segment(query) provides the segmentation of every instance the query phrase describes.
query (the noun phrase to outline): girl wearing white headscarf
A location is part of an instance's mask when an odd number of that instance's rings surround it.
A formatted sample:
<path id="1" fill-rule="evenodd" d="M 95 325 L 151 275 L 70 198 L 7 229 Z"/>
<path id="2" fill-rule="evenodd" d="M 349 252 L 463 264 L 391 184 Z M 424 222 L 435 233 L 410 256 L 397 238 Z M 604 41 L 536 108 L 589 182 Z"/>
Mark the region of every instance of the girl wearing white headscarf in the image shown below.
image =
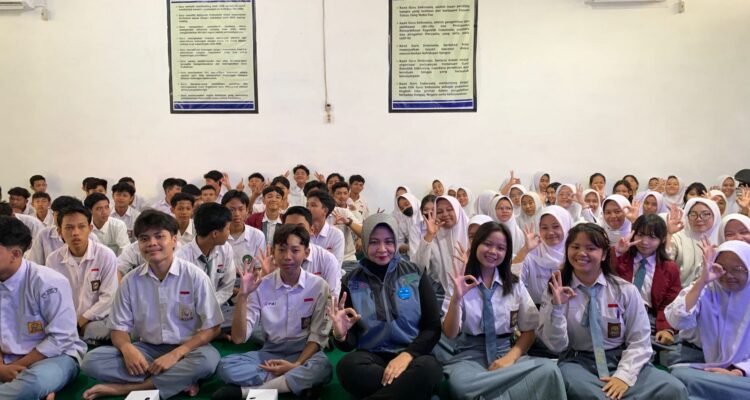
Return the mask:
<path id="1" fill-rule="evenodd" d="M 510 187 L 507 195 L 511 202 L 513 206 L 514 215 L 517 217 L 521 214 L 522 210 L 521 209 L 521 204 L 520 200 L 522 195 L 528 191 L 523 185 L 519 184 L 515 184 Z"/>
<path id="2" fill-rule="evenodd" d="M 601 204 L 602 204 L 599 192 L 594 189 L 588 189 L 583 191 L 579 203 L 583 208 L 581 212 L 582 218 L 587 222 L 596 223 L 600 223 L 603 214 Z"/>
<path id="3" fill-rule="evenodd" d="M 736 182 L 732 176 L 728 175 L 721 175 L 718 180 L 718 186 L 721 191 L 725 196 L 726 202 L 726 206 L 725 215 L 739 212 L 740 207 L 736 204 Z"/>
<path id="4" fill-rule="evenodd" d="M 710 199 L 717 203 L 722 216 L 727 214 L 727 199 L 725 195 L 722 191 L 718 190 L 710 190 L 708 193 Z"/>
<path id="5" fill-rule="evenodd" d="M 670 209 L 673 204 L 681 208 L 683 204 L 683 199 L 685 190 L 685 186 L 681 179 L 674 175 L 670 175 L 666 181 L 664 196 L 664 200 L 666 204 Z"/>
<path id="6" fill-rule="evenodd" d="M 530 226 L 534 232 L 538 233 L 538 227 L 535 223 L 536 216 L 541 212 L 543 205 L 541 198 L 535 191 L 530 191 L 521 196 L 521 201 L 522 213 L 517 219 L 517 223 L 523 230 Z"/>
<path id="7" fill-rule="evenodd" d="M 500 196 L 493 199 L 492 204 L 493 213 L 489 216 L 496 222 L 499 222 L 507 228 L 511 235 L 513 248 L 512 251 L 512 259 L 514 259 L 524 245 L 525 241 L 525 235 L 523 231 L 516 222 L 516 219 L 514 215 L 512 202 L 508 196 Z"/>
<path id="8" fill-rule="evenodd" d="M 711 267 L 704 269 L 698 279 L 689 287 L 682 290 L 678 297 L 666 310 L 666 316 L 669 323 L 677 329 L 686 330 L 696 330 L 703 346 L 704 363 L 683 364 L 674 366 L 671 372 L 687 386 L 690 398 L 703 399 L 745 399 L 750 391 L 750 381 L 747 377 L 750 372 L 750 313 L 746 312 L 747 305 L 750 304 L 750 288 L 747 284 L 750 261 L 750 245 L 740 241 L 728 241 L 718 247 L 715 262 L 709 254 L 705 263 L 712 263 Z"/>
<path id="9" fill-rule="evenodd" d="M 399 225 L 399 229 L 405 237 L 404 241 L 408 246 L 408 251 L 409 259 L 413 260 L 422 237 L 421 228 L 423 218 L 420 210 L 420 202 L 415 196 L 410 193 L 403 193 L 397 200 L 403 199 L 408 202 L 407 206 L 402 208 L 399 204 L 399 211 L 402 215 L 401 219 L 397 221 Z"/>
<path id="10" fill-rule="evenodd" d="M 535 192 L 543 199 L 546 195 L 546 189 L 550 182 L 550 177 L 547 173 L 539 171 L 534 174 L 530 185 L 528 190 Z"/>
<path id="11" fill-rule="evenodd" d="M 722 220 L 718 236 L 719 243 L 723 243 L 730 240 L 740 240 L 750 244 L 750 218 L 742 214 L 730 214 L 725 216 Z"/>
<path id="12" fill-rule="evenodd" d="M 644 214 L 657 214 L 657 215 L 666 213 L 670 212 L 666 205 L 662 194 L 658 192 L 649 190 L 644 193 L 639 206 L 639 216 Z"/>
<path id="13" fill-rule="evenodd" d="M 697 197 L 689 200 L 685 206 L 682 221 L 683 229 L 672 235 L 671 244 L 668 248 L 668 252 L 679 266 L 681 283 L 683 288 L 687 287 L 701 274 L 702 260 L 703 253 L 700 246 L 701 239 L 707 238 L 710 244 L 714 245 L 718 244 L 718 233 L 721 222 L 720 213 L 716 203 L 708 199 Z M 676 224 L 676 216 L 672 215 L 667 220 L 671 232 Z"/>
<path id="14" fill-rule="evenodd" d="M 581 214 L 582 206 L 575 201 L 577 191 L 574 185 L 565 183 L 559 186 L 556 192 L 556 204 L 568 211 L 574 224 L 580 222 L 582 219 Z"/>
<path id="15" fill-rule="evenodd" d="M 461 206 L 468 217 L 474 216 L 474 201 L 471 190 L 463 186 L 459 186 L 456 191 L 456 198 Z"/>
<path id="16" fill-rule="evenodd" d="M 467 232 L 468 236 L 468 243 L 469 249 L 472 245 L 473 239 L 476 232 L 480 226 L 487 222 L 493 221 L 493 219 L 487 215 L 481 214 L 477 214 L 470 218 L 468 224 L 468 228 Z"/>
<path id="17" fill-rule="evenodd" d="M 408 242 L 408 230 L 405 228 L 409 225 L 406 217 L 401 211 L 399 203 L 399 199 L 401 194 L 407 193 L 411 193 L 410 189 L 406 186 L 402 186 L 398 186 L 394 194 L 394 207 L 391 213 L 392 216 L 396 219 L 398 227 L 398 232 L 396 232 L 396 236 L 397 242 L 399 246 Z"/>
<path id="18" fill-rule="evenodd" d="M 460 244 L 464 249 L 468 249 L 468 219 L 457 199 L 449 196 L 439 196 L 436 201 L 434 214 L 425 220 L 428 226 L 427 232 L 420 242 L 414 261 L 419 265 L 425 267 L 428 273 L 433 280 L 441 284 L 445 296 L 450 296 L 452 292 L 452 283 L 451 274 L 453 269 L 457 245 Z M 438 300 L 442 302 L 443 296 L 438 295 Z"/>
<path id="19" fill-rule="evenodd" d="M 615 194 L 607 197 L 603 204 L 603 218 L 601 218 L 599 224 L 606 232 L 611 243 L 616 243 L 623 237 L 628 237 L 631 230 L 631 221 L 626 218 L 627 209 L 630 207 L 630 203 L 624 196 Z"/>
<path id="20" fill-rule="evenodd" d="M 573 224 L 569 213 L 560 206 L 549 206 L 541 210 L 536 220 L 539 234 L 535 235 L 529 242 L 525 243 L 518 256 L 523 258 L 520 268 L 520 280 L 527 288 L 535 304 L 540 305 L 543 293 L 547 290 L 549 280 L 553 272 L 559 270 L 564 260 L 567 234 Z"/>
<path id="21" fill-rule="evenodd" d="M 473 214 L 474 215 L 484 215 L 488 216 L 492 214 L 491 202 L 494 197 L 499 196 L 499 193 L 491 190 L 485 190 L 478 195 L 474 204 L 475 208 Z"/>

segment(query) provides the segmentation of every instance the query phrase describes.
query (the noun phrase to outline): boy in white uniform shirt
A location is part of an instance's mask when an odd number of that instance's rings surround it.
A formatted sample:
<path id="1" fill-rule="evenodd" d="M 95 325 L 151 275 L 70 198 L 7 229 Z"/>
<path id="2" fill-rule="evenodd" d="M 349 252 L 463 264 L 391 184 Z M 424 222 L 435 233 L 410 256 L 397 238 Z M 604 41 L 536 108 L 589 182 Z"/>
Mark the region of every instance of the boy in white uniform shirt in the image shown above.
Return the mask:
<path id="1" fill-rule="evenodd" d="M 130 205 L 136 210 L 140 213 L 140 212 L 144 210 L 148 207 L 144 198 L 140 196 L 135 192 L 136 188 L 133 178 L 129 177 L 122 177 L 117 183 L 126 183 L 133 187 L 134 191 L 132 201 Z"/>
<path id="2" fill-rule="evenodd" d="M 361 194 L 364 188 L 365 183 L 365 179 L 360 175 L 353 175 L 349 177 L 350 193 L 350 197 L 353 203 L 354 210 L 360 214 L 360 221 L 366 219 L 370 214 L 367 202 L 363 198 Z"/>
<path id="3" fill-rule="evenodd" d="M 170 215 L 172 215 L 176 218 L 178 225 L 177 239 L 180 244 L 185 245 L 193 241 L 195 237 L 195 230 L 193 218 L 193 213 L 195 202 L 194 196 L 184 193 L 176 193 L 171 199 L 171 210 Z"/>
<path id="4" fill-rule="evenodd" d="M 9 198 L 9 202 L 11 206 L 16 214 L 23 214 L 32 216 L 35 215 L 35 211 L 31 205 L 28 200 L 31 196 L 28 190 L 20 187 L 12 187 L 8 192 Z"/>
<path id="5" fill-rule="evenodd" d="M 196 382 L 213 374 L 220 357 L 218 351 L 209 343 L 218 333 L 223 319 L 209 278 L 195 265 L 175 257 L 173 253 L 176 243 L 177 223 L 170 215 L 154 210 L 145 210 L 137 220 L 134 228 L 141 252 L 146 262 L 124 278 L 114 300 L 110 316 L 113 346 L 99 347 L 86 354 L 81 366 L 86 375 L 106 383 L 96 385 L 83 393 L 85 400 L 103 396 L 122 396 L 132 391 L 158 389 L 161 398 L 169 398 L 183 391 L 194 396 L 198 390 Z M 131 344 L 131 336 L 140 339 Z"/>
<path id="6" fill-rule="evenodd" d="M 133 234 L 133 226 L 135 221 L 140 214 L 140 212 L 132 206 L 135 193 L 135 188 L 129 184 L 124 182 L 119 182 L 112 187 L 112 191 L 114 204 L 114 210 L 110 216 L 125 223 L 127 230 L 128 237 L 131 243 L 135 241 L 135 238 Z"/>
<path id="7" fill-rule="evenodd" d="M 272 262 L 278 267 L 275 271 L 261 279 L 259 270 L 249 267 L 243 272 L 237 306 L 233 315 L 231 340 L 237 344 L 246 342 L 257 323 L 261 322 L 265 340 L 262 350 L 228 356 L 221 360 L 217 373 L 221 380 L 231 385 L 216 392 L 212 399 L 230 399 L 248 395 L 242 390 L 251 387 L 277 390 L 281 393 L 291 392 L 299 396 L 302 392 L 331 381 L 332 367 L 322 348 L 327 344 L 330 327 L 325 312 L 329 297 L 329 288 L 324 280 L 303 270 L 301 266 L 309 252 L 309 233 L 300 225 L 284 225 L 276 230 L 271 257 L 261 257 L 264 271 L 273 268 Z"/>
<path id="8" fill-rule="evenodd" d="M 32 200 L 31 204 L 35 211 L 34 215 L 39 221 L 43 223 L 45 227 L 49 226 L 54 225 L 53 217 L 49 210 L 51 202 L 51 198 L 48 193 L 42 192 L 37 192 L 32 195 Z"/>
<path id="9" fill-rule="evenodd" d="M 201 202 L 204 203 L 217 202 L 218 193 L 215 187 L 211 185 L 204 185 L 201 189 Z"/>
<path id="10" fill-rule="evenodd" d="M 222 306 L 222 312 L 231 315 L 232 307 L 226 303 L 234 295 L 233 291 L 235 284 L 236 271 L 232 247 L 227 241 L 229 235 L 230 223 L 232 219 L 231 214 L 227 208 L 215 203 L 204 203 L 195 211 L 195 226 L 197 235 L 195 240 L 175 251 L 175 256 L 193 264 L 206 273 L 212 282 L 218 304 Z"/>
<path id="11" fill-rule="evenodd" d="M 83 205 L 81 201 L 74 197 L 68 196 L 58 196 L 52 203 L 51 207 L 53 218 L 53 225 L 42 229 L 33 240 L 32 246 L 27 257 L 30 261 L 40 265 L 45 265 L 47 257 L 54 251 L 63 246 L 64 244 L 58 232 L 56 220 L 57 214 L 64 208 L 74 205 Z M 98 240 L 95 235 L 90 237 L 98 242 Z"/>
<path id="12" fill-rule="evenodd" d="M 171 202 L 172 198 L 175 194 L 180 192 L 185 185 L 185 181 L 181 179 L 177 178 L 168 178 L 164 180 L 162 185 L 165 195 L 164 199 L 152 205 L 151 208 L 172 215 L 171 206 Z"/>
<path id="13" fill-rule="evenodd" d="M 230 224 L 230 234 L 228 241 L 233 249 L 235 265 L 237 267 L 243 265 L 245 260 L 252 262 L 254 258 L 258 255 L 260 251 L 265 251 L 266 247 L 266 241 L 265 237 L 261 231 L 245 224 L 250 204 L 248 196 L 243 192 L 235 190 L 230 190 L 222 197 L 222 205 L 229 209 L 232 217 Z"/>
<path id="14" fill-rule="evenodd" d="M 205 185 L 212 186 L 215 192 L 215 198 L 211 201 L 215 202 L 220 203 L 222 197 L 226 190 L 222 185 L 228 180 L 223 173 L 217 170 L 212 170 L 204 174 Z M 201 188 L 202 193 L 205 188 L 205 186 Z M 204 199 L 204 203 L 206 202 Z"/>
<path id="15" fill-rule="evenodd" d="M 30 186 L 31 190 L 32 188 L 33 193 L 47 193 L 47 185 L 46 178 L 41 175 L 34 175 L 29 178 Z"/>
<path id="16" fill-rule="evenodd" d="M 122 250 L 130 244 L 127 232 L 127 227 L 125 223 L 119 220 L 110 217 L 110 200 L 104 194 L 98 193 L 91 193 L 84 201 L 84 205 L 91 210 L 92 214 L 93 233 L 98 237 L 100 242 L 114 251 L 116 255 L 120 254 Z"/>
<path id="17" fill-rule="evenodd" d="M 304 187 L 309 178 L 309 169 L 305 166 L 300 164 L 294 167 L 292 171 L 293 175 L 294 183 L 290 188 L 289 197 L 289 206 L 306 206 L 306 199 L 304 193 Z"/>
<path id="18" fill-rule="evenodd" d="M 76 317 L 70 286 L 64 277 L 51 269 L 42 267 L 21 258 L 32 242 L 29 229 L 16 218 L 0 216 L 0 316 L 0 349 L 2 360 L 0 367 L 0 399 L 39 399 L 60 390 L 78 375 L 78 362 L 87 348 L 78 337 L 76 329 Z"/>
<path id="19" fill-rule="evenodd" d="M 349 197 L 349 185 L 345 182 L 338 182 L 333 185 L 334 199 L 336 203 L 336 207 L 333 212 L 328 218 L 329 224 L 333 224 L 343 232 L 345 241 L 344 255 L 343 262 L 357 262 L 355 242 L 358 240 L 361 233 L 361 227 L 362 221 L 361 216 L 358 212 L 350 210 L 351 200 Z"/>
<path id="20" fill-rule="evenodd" d="M 88 209 L 77 204 L 64 209 L 58 213 L 58 232 L 65 242 L 64 246 L 51 253 L 47 259 L 46 265 L 66 277 L 72 288 L 73 300 L 77 314 L 77 326 L 81 338 L 89 344 L 98 344 L 102 341 L 109 339 L 109 329 L 105 322 L 110 312 L 113 297 L 117 289 L 116 264 L 116 256 L 108 247 L 90 240 L 92 215 Z"/>
<path id="21" fill-rule="evenodd" d="M 307 193 L 307 208 L 311 212 L 313 220 L 311 242 L 322 247 L 332 253 L 340 264 L 343 260 L 344 256 L 345 240 L 342 231 L 330 225 L 327 221 L 328 216 L 331 214 L 335 207 L 335 203 L 332 197 L 327 193 L 320 190 L 314 190 Z"/>
<path id="22" fill-rule="evenodd" d="M 41 231 L 45 229 L 44 225 L 35 217 L 15 212 L 9 203 L 2 201 L 4 202 L 0 202 L 0 216 L 4 216 L 15 217 L 27 226 L 31 232 L 32 237 L 36 237 Z"/>
<path id="23" fill-rule="evenodd" d="M 254 205 L 262 205 L 262 191 L 264 188 L 265 182 L 265 178 L 260 172 L 255 172 L 248 176 L 248 188 L 250 192 L 250 202 Z M 252 208 L 248 211 L 251 212 Z"/>

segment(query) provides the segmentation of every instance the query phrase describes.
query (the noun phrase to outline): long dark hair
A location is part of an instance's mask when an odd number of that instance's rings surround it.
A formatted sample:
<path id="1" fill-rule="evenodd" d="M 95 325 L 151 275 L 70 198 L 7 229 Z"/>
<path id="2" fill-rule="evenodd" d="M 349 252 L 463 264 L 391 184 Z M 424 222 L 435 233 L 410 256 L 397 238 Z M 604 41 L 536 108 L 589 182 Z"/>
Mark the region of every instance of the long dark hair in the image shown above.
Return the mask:
<path id="1" fill-rule="evenodd" d="M 518 278 L 511 273 L 512 248 L 513 250 L 511 233 L 504 225 L 494 222 L 486 222 L 479 227 L 473 239 L 466 268 L 466 274 L 474 276 L 476 278 L 480 278 L 481 274 L 481 265 L 476 255 L 478 247 L 482 243 L 494 232 L 501 232 L 506 240 L 506 254 L 500 264 L 496 266 L 498 273 L 503 285 L 503 296 L 510 294 L 514 284 L 518 282 Z"/>
<path id="2" fill-rule="evenodd" d="M 653 214 L 648 215 L 641 215 L 633 222 L 632 230 L 635 235 L 648 236 L 659 239 L 660 243 L 655 253 L 657 263 L 663 262 L 671 259 L 667 253 L 666 250 L 667 227 L 665 221 L 660 216 Z M 635 245 L 629 249 L 629 254 L 633 260 L 639 252 Z"/>
<path id="3" fill-rule="evenodd" d="M 701 196 L 704 192 L 706 193 L 708 192 L 706 186 L 700 182 L 693 182 L 686 188 L 684 193 L 683 196 L 683 203 L 687 203 L 688 199 L 688 193 L 693 190 L 697 191 L 697 196 Z"/>
<path id="4" fill-rule="evenodd" d="M 628 191 L 628 196 L 625 197 L 632 203 L 633 199 L 633 189 L 627 181 L 623 180 L 618 180 L 613 186 L 613 192 L 614 194 L 616 188 L 621 185 L 625 186 Z"/>
<path id="5" fill-rule="evenodd" d="M 570 286 L 572 279 L 574 269 L 568 258 L 568 248 L 575 240 L 579 234 L 585 234 L 592 243 L 598 248 L 603 250 L 603 258 L 601 264 L 601 269 L 606 280 L 617 288 L 619 288 L 619 284 L 616 280 L 616 276 L 613 271 L 610 261 L 610 241 L 605 230 L 597 224 L 589 223 L 582 223 L 575 226 L 569 231 L 565 246 L 565 257 L 563 267 L 561 273 L 562 281 L 564 286 Z"/>

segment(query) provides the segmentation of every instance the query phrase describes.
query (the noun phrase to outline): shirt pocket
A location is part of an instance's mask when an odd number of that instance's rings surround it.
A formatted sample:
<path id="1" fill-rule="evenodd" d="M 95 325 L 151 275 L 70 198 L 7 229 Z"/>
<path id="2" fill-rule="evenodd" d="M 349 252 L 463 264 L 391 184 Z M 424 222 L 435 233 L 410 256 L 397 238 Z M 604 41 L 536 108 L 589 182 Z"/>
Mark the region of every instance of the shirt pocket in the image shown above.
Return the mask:
<path id="1" fill-rule="evenodd" d="M 622 313 L 623 311 L 619 305 L 614 303 L 610 304 L 607 304 L 606 308 L 602 311 L 603 321 L 604 337 L 609 340 L 617 340 L 623 338 L 624 324 L 622 318 Z"/>
<path id="2" fill-rule="evenodd" d="M 179 296 L 179 301 L 176 308 L 177 315 L 177 319 L 181 321 L 192 321 L 195 317 L 195 305 L 193 301 L 193 296 L 189 293 L 181 292 Z"/>
<path id="3" fill-rule="evenodd" d="M 519 305 L 511 296 L 507 296 L 507 301 L 505 301 L 501 304 L 493 304 L 493 308 L 497 333 L 497 334 L 513 333 L 518 327 L 519 309 Z"/>

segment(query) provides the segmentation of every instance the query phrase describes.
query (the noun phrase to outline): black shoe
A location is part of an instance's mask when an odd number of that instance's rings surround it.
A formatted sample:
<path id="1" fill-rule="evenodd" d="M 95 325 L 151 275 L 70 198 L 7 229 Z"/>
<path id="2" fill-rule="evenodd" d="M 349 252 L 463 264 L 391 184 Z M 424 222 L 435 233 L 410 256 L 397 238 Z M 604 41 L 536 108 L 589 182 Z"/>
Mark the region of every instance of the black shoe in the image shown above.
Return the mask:
<path id="1" fill-rule="evenodd" d="M 317 400 L 321 398 L 320 393 L 320 388 L 318 387 L 313 387 L 315 388 L 306 389 L 301 392 L 299 398 L 303 400 Z"/>
<path id="2" fill-rule="evenodd" d="M 241 387 L 232 385 L 224 386 L 212 394 L 211 400 L 237 400 L 242 399 L 242 392 Z"/>

